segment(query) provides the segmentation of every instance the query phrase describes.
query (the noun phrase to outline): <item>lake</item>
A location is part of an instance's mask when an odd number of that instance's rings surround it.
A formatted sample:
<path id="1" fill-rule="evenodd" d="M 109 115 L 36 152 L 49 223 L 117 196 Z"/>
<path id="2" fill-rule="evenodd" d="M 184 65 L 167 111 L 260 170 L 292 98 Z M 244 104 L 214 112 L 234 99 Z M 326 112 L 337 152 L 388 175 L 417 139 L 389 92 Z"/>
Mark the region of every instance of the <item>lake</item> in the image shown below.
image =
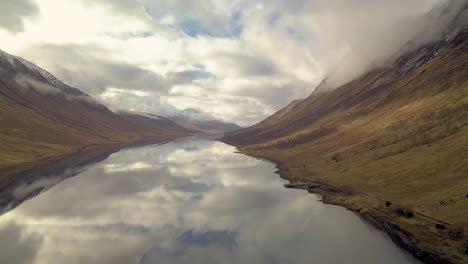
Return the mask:
<path id="1" fill-rule="evenodd" d="M 398 247 L 383 233 L 366 223 L 353 213 L 342 208 L 323 204 L 318 196 L 309 194 L 305 191 L 287 189 L 282 186 L 287 182 L 277 176 L 274 164 L 236 153 L 236 148 L 220 142 L 201 139 L 182 139 L 163 144 L 123 150 L 111 155 L 106 159 L 75 172 L 76 176 L 68 178 L 64 181 L 44 180 L 51 188 L 7 211 L 0 218 L 0 263 L 31 263 L 48 264 L 101 263 L 261 263 L 376 264 L 420 263 Z M 15 195 L 22 196 L 28 186 L 15 189 Z"/>

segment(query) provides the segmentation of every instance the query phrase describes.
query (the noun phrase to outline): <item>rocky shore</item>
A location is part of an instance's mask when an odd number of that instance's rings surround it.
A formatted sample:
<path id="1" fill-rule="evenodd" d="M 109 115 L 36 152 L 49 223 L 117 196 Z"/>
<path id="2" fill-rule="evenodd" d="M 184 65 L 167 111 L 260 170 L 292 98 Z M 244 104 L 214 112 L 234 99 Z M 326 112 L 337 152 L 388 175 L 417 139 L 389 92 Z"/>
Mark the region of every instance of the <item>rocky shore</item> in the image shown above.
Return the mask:
<path id="1" fill-rule="evenodd" d="M 249 150 L 245 150 L 239 149 L 240 153 L 274 163 L 278 169 L 276 173 L 282 178 L 289 181 L 291 183 L 283 185 L 287 188 L 307 190 L 309 193 L 321 195 L 323 203 L 342 207 L 354 212 L 363 219 L 388 235 L 392 240 L 396 244 L 409 252 L 424 263 L 429 264 L 457 264 L 468 263 L 468 242 L 465 235 L 463 237 L 463 229 L 451 226 L 450 224 L 427 216 L 411 210 L 411 215 L 404 215 L 405 209 L 393 204 L 388 201 L 382 201 L 366 194 L 353 191 L 350 186 L 335 186 L 323 181 L 318 180 L 302 181 L 300 175 L 302 170 L 295 168 L 291 169 L 282 161 L 261 153 Z M 451 235 L 455 232 L 460 232 L 461 229 L 461 234 L 458 238 Z M 444 228 L 439 229 L 436 226 Z"/>

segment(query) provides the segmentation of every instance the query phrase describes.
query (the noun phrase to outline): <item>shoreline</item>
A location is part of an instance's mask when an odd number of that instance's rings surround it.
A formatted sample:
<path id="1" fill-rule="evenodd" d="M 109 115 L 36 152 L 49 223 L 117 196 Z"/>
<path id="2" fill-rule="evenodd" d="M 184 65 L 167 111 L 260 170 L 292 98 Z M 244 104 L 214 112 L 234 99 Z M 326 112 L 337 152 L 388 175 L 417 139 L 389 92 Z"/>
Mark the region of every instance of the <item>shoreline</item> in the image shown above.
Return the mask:
<path id="1" fill-rule="evenodd" d="M 113 154 L 122 150 L 153 145 L 161 145 L 182 137 L 173 137 L 171 138 L 149 138 L 132 142 L 126 142 L 119 144 L 104 144 L 83 146 L 67 154 L 57 155 L 26 164 L 15 167 L 16 168 L 5 173 L 3 170 L 2 179 L 0 182 L 0 216 L 15 208 L 22 203 L 51 188 L 62 181 L 80 174 L 84 170 L 93 164 L 98 163 L 106 159 Z M 23 190 L 21 194 L 15 193 L 18 188 Z"/>
<path id="2" fill-rule="evenodd" d="M 411 254 L 424 263 L 432 264 L 451 263 L 466 263 L 468 256 L 464 256 L 462 250 L 460 253 L 460 246 L 463 241 L 451 241 L 446 238 L 451 227 L 449 224 L 415 212 L 411 220 L 395 214 L 398 205 L 385 206 L 385 202 L 376 198 L 363 193 L 358 193 L 345 186 L 335 186 L 326 182 L 312 179 L 305 181 L 299 181 L 297 175 L 301 174 L 301 170 L 292 170 L 283 162 L 265 154 L 250 150 L 246 150 L 227 142 L 220 140 L 222 142 L 236 147 L 238 153 L 275 164 L 277 174 L 283 179 L 290 182 L 284 188 L 301 189 L 310 193 L 320 195 L 324 204 L 339 206 L 353 212 L 368 223 L 387 234 L 394 243 Z M 15 171 L 0 181 L 0 199 L 15 185 L 36 180 L 37 170 L 46 172 L 39 173 L 41 177 L 46 174 L 53 174 L 60 170 L 62 166 L 69 165 L 70 163 L 77 164 L 77 167 L 84 167 L 96 160 L 107 157 L 114 153 L 123 149 L 145 146 L 155 144 L 163 144 L 186 136 L 167 138 L 152 138 L 131 142 L 116 144 L 88 145 L 75 150 L 69 154 L 53 156 L 22 166 L 17 166 Z M 442 224 L 447 225 L 447 230 L 436 233 L 432 230 L 435 224 Z"/>
<path id="3" fill-rule="evenodd" d="M 275 164 L 277 169 L 276 173 L 283 179 L 289 181 L 289 184 L 284 184 L 285 188 L 298 189 L 304 190 L 312 194 L 317 194 L 321 196 L 324 204 L 339 206 L 353 212 L 362 219 L 376 228 L 386 233 L 393 242 L 401 248 L 408 252 L 423 263 L 430 264 L 452 264 L 465 263 L 466 257 L 464 258 L 461 251 L 461 257 L 454 255 L 453 247 L 449 246 L 452 250 L 445 248 L 435 250 L 439 244 L 433 245 L 431 240 L 422 240 L 432 235 L 427 231 L 422 234 L 415 232 L 412 227 L 419 224 L 424 223 L 426 227 L 440 224 L 451 225 L 446 223 L 415 212 L 414 218 L 417 223 L 410 223 L 410 220 L 398 216 L 395 212 L 397 206 L 387 207 L 383 204 L 386 203 L 368 195 L 354 192 L 350 188 L 331 185 L 326 182 L 313 180 L 305 182 L 296 180 L 292 172 L 285 163 L 272 157 L 253 151 L 246 150 L 234 145 L 239 153 Z M 232 145 L 234 144 L 223 141 L 224 143 Z"/>
<path id="4" fill-rule="evenodd" d="M 0 182 L 0 193 L 5 192 L 12 185 L 25 179 L 21 175 L 29 172 L 37 168 L 45 167 L 67 160 L 72 160 L 75 158 L 89 154 L 96 153 L 113 153 L 123 149 L 138 147 L 155 144 L 161 144 L 180 138 L 188 136 L 183 136 L 179 136 L 164 138 L 149 138 L 128 142 L 120 142 L 113 144 L 106 143 L 108 144 L 87 145 L 72 149 L 67 153 L 63 153 L 42 157 L 30 162 L 6 167 L 0 168 L 1 175 Z"/>

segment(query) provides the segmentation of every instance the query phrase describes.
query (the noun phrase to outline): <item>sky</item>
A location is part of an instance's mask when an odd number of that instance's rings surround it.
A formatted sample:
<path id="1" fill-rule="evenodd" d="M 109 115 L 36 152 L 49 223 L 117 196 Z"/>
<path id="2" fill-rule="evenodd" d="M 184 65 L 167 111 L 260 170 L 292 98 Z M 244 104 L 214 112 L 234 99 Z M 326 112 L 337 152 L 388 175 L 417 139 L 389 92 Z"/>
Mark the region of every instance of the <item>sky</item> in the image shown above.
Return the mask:
<path id="1" fill-rule="evenodd" d="M 133 0 L 0 0 L 0 49 L 34 62 L 68 84 L 86 92 L 114 110 L 135 111 L 166 115 L 188 108 L 195 108 L 219 119 L 247 126 L 260 121 L 294 100 L 307 97 L 324 78 L 333 74 L 332 85 L 338 86 L 376 65 L 385 63 L 418 33 L 428 29 L 427 13 L 446 0 L 255 0 Z"/>

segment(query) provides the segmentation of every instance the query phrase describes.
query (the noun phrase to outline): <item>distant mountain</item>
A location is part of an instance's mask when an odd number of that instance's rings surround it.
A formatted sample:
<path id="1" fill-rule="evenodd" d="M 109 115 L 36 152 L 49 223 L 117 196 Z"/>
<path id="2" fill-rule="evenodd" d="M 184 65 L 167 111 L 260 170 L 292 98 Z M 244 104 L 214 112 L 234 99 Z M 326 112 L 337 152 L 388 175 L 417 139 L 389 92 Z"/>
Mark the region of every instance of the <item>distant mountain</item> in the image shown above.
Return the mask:
<path id="1" fill-rule="evenodd" d="M 285 177 L 314 193 L 320 193 L 326 202 L 343 206 L 361 213 L 367 219 L 389 233 L 394 240 L 427 263 L 467 263 L 466 245 L 453 234 L 468 230 L 468 79 L 468 1 L 448 1 L 441 9 L 431 12 L 431 16 L 439 16 L 446 27 L 442 30 L 442 37 L 419 47 L 404 48 L 392 65 L 372 69 L 363 75 L 339 87 L 331 87 L 326 78 L 308 98 L 295 101 L 258 124 L 229 134 L 222 141 L 238 146 L 242 152 L 276 161 Z M 410 210 L 413 219 L 407 219 L 401 216 Z M 451 231 L 439 231 L 433 226 L 441 226 Z"/>
<path id="2" fill-rule="evenodd" d="M 227 132 L 231 132 L 242 128 L 236 124 L 232 123 L 228 123 L 217 120 L 210 115 L 200 110 L 192 108 L 188 108 L 183 110 L 168 117 L 168 118 L 186 126 L 193 129 L 212 133 Z"/>
<path id="3" fill-rule="evenodd" d="M 171 118 L 176 119 L 179 121 L 187 122 L 191 121 L 212 119 L 213 118 L 209 115 L 199 110 L 192 108 L 187 108 L 183 110 L 172 115 Z"/>
<path id="4" fill-rule="evenodd" d="M 166 118 L 155 118 L 149 115 L 143 115 L 114 113 L 85 93 L 64 83 L 50 73 L 25 59 L 0 51 L 0 170 L 5 170 L 57 156 L 76 152 L 80 150 L 96 148 L 100 146 L 126 144 L 133 142 L 152 140 L 161 140 L 190 134 L 194 132 Z"/>

